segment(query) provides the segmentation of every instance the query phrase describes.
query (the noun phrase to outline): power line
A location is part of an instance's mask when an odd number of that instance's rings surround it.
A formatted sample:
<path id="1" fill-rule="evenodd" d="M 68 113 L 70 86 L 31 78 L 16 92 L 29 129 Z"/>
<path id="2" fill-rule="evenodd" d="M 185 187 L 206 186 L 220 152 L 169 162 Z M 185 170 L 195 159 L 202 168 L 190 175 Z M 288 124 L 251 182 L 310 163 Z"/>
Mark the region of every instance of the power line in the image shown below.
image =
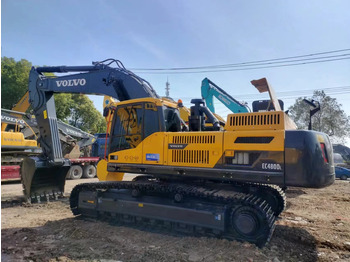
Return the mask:
<path id="1" fill-rule="evenodd" d="M 211 70 L 191 71 L 175 71 L 177 72 L 169 71 L 163 71 L 159 72 L 153 71 L 139 71 L 134 69 L 133 71 L 137 71 L 137 73 L 152 74 L 187 74 L 204 73 L 219 72 L 238 71 L 242 71 L 258 69 L 273 68 L 287 67 L 292 66 L 301 65 L 312 64 L 328 62 L 343 60 L 347 60 L 350 59 L 350 57 L 345 57 L 347 58 L 327 59 L 318 61 L 314 61 L 297 63 L 293 63 L 278 65 L 273 65 L 257 67 L 245 68 L 241 68 L 223 69 Z"/>
<path id="2" fill-rule="evenodd" d="M 319 57 L 322 55 L 342 52 L 349 51 L 350 49 L 343 49 L 339 50 L 336 50 L 324 52 L 315 53 L 303 55 L 286 57 L 282 58 L 269 59 L 253 61 L 229 64 L 216 65 L 212 65 L 192 67 L 184 67 L 162 68 L 135 68 L 130 70 L 139 71 L 171 71 L 188 70 L 211 69 L 215 69 L 235 67 L 253 66 L 260 65 L 272 64 L 281 63 L 286 63 L 302 61 L 313 60 L 317 60 L 321 59 L 338 57 L 343 56 L 347 56 L 350 54 L 343 54 L 331 56 L 327 56 Z M 304 58 L 302 59 L 295 59 L 297 58 Z M 313 57 L 311 58 L 305 58 L 307 57 Z"/>
<path id="3" fill-rule="evenodd" d="M 350 86 L 337 86 L 339 87 L 334 87 L 315 89 L 309 89 L 292 91 L 276 92 L 276 96 L 277 95 L 279 99 L 292 99 L 305 96 L 312 95 L 313 92 L 317 90 L 322 90 L 328 95 L 334 95 L 349 94 L 350 92 Z M 267 94 L 240 94 L 238 95 L 233 95 L 236 99 L 248 101 L 263 99 L 265 99 L 261 97 L 268 96 Z M 182 97 L 183 100 L 189 100 L 193 98 L 194 97 Z"/>
<path id="4" fill-rule="evenodd" d="M 300 96 L 308 94 L 311 92 L 318 90 L 322 90 L 328 93 L 332 93 L 336 92 L 338 93 L 350 91 L 350 86 L 340 86 L 338 87 L 333 87 L 314 89 L 308 89 L 300 90 L 288 91 L 276 92 L 277 95 L 282 96 L 288 96 L 292 95 L 297 94 Z M 259 94 L 247 94 L 245 95 L 236 95 L 236 97 L 251 97 L 251 96 L 255 97 Z"/>
<path id="5" fill-rule="evenodd" d="M 298 59 L 288 60 L 271 62 L 255 63 L 239 65 L 235 65 L 223 67 L 219 67 L 221 68 L 240 67 L 246 67 L 255 66 L 266 65 L 277 64 L 295 62 L 308 61 L 315 60 L 319 60 L 323 59 L 341 57 L 350 56 L 350 53 L 346 53 L 348 54 L 343 54 L 330 56 L 316 57 L 312 58 Z"/>

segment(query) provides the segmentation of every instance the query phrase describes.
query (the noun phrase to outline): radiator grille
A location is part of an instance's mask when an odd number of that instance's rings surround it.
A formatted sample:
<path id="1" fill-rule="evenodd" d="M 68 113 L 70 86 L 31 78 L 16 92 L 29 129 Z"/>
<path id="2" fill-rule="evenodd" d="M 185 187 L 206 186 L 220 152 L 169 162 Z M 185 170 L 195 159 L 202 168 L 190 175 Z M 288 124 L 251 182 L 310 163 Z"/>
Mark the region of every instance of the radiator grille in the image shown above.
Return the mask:
<path id="1" fill-rule="evenodd" d="M 283 112 L 276 112 L 249 113 L 233 114 L 228 116 L 228 125 L 227 130 L 232 130 L 253 129 L 266 129 L 264 128 L 273 129 L 284 129 L 284 117 Z"/>
<path id="2" fill-rule="evenodd" d="M 177 144 L 214 144 L 215 142 L 215 135 L 190 135 L 186 136 L 173 136 L 172 141 L 172 143 Z"/>
<path id="3" fill-rule="evenodd" d="M 198 163 L 209 164 L 209 150 L 172 150 L 172 162 L 175 163 Z"/>
<path id="4" fill-rule="evenodd" d="M 233 126 L 240 126 L 259 125 L 263 125 L 280 124 L 280 115 L 272 114 L 267 114 L 263 115 L 253 115 L 241 116 L 237 116 L 231 117 L 230 121 L 230 125 Z"/>

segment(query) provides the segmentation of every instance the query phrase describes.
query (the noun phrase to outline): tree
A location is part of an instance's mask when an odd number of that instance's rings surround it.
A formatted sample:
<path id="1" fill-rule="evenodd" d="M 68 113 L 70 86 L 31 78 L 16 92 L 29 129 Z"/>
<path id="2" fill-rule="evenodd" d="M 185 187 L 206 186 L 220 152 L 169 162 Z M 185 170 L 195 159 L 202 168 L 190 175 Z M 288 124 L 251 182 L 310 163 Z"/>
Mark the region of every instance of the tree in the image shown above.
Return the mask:
<path id="1" fill-rule="evenodd" d="M 72 94 L 68 93 L 63 93 L 59 94 L 54 94 L 56 111 L 57 118 L 67 123 L 69 123 L 69 121 L 68 120 L 71 114 L 71 110 L 72 110 L 74 106 L 74 102 L 72 98 Z"/>
<path id="2" fill-rule="evenodd" d="M 106 128 L 105 120 L 100 112 L 95 108 L 93 103 L 86 95 L 62 93 L 63 94 L 55 94 L 55 101 L 57 118 L 90 133 L 100 133 L 105 132 Z M 22 59 L 17 62 L 13 58 L 1 57 L 1 102 L 3 108 L 10 109 L 17 103 L 28 90 L 28 83 L 29 75 L 32 65 L 29 61 Z M 47 75 L 54 76 L 54 73 L 44 73 Z"/>
<path id="3" fill-rule="evenodd" d="M 66 122 L 87 132 L 92 133 L 101 133 L 106 132 L 106 122 L 100 112 L 95 108 L 93 103 L 86 95 L 78 94 L 56 94 L 55 99 L 56 109 L 58 118 Z"/>
<path id="4" fill-rule="evenodd" d="M 296 124 L 300 129 L 308 129 L 309 120 L 310 106 L 302 100 L 305 99 L 319 101 L 321 108 L 321 110 L 315 114 L 312 118 L 312 129 L 318 131 L 323 132 L 329 135 L 333 143 L 344 143 L 345 139 L 350 135 L 350 118 L 342 109 L 342 105 L 338 103 L 336 99 L 326 95 L 324 91 L 314 91 L 312 98 L 301 97 L 296 100 L 295 104 L 289 107 L 289 114 Z"/>
<path id="5" fill-rule="evenodd" d="M 22 59 L 17 62 L 12 58 L 2 57 L 1 60 L 1 100 L 2 108 L 11 109 L 22 97 L 28 89 L 28 83 L 29 73 L 32 65 L 28 60 Z"/>

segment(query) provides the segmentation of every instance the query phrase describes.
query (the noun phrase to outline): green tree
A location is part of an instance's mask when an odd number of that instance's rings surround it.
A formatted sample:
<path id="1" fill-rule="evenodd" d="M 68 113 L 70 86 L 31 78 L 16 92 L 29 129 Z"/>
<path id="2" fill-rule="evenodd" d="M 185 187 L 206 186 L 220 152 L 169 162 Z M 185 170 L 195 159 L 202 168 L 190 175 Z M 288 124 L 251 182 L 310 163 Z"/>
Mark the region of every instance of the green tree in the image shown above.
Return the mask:
<path id="1" fill-rule="evenodd" d="M 22 97 L 28 89 L 28 83 L 29 73 L 32 65 L 28 60 L 22 59 L 17 62 L 12 58 L 2 57 L 1 60 L 1 100 L 2 108 L 11 109 Z"/>
<path id="2" fill-rule="evenodd" d="M 57 118 L 67 123 L 69 123 L 69 121 L 68 120 L 71 115 L 71 110 L 72 110 L 74 106 L 74 102 L 72 98 L 72 94 L 68 93 L 63 93 L 59 94 L 54 94 L 56 111 Z"/>
<path id="3" fill-rule="evenodd" d="M 342 108 L 342 105 L 338 103 L 336 99 L 326 95 L 324 91 L 314 91 L 312 98 L 301 97 L 296 100 L 295 104 L 289 107 L 289 113 L 291 117 L 295 122 L 299 129 L 306 129 L 308 128 L 310 112 L 310 106 L 302 100 L 305 99 L 319 101 L 321 108 L 321 110 L 315 114 L 312 118 L 312 129 L 314 130 L 323 132 L 329 135 L 333 143 L 344 143 L 345 139 L 350 135 L 350 117 L 346 115 L 346 114 Z"/>
<path id="4" fill-rule="evenodd" d="M 72 94 L 73 105 L 71 113 L 71 118 L 70 123 L 88 132 L 95 133 L 100 133 L 106 131 L 106 123 L 100 112 L 95 108 L 92 101 L 85 95 L 76 94 Z"/>
<path id="5" fill-rule="evenodd" d="M 101 113 L 95 108 L 93 103 L 86 95 L 78 94 L 56 94 L 55 99 L 56 109 L 58 118 L 89 133 L 102 133 L 106 131 L 106 122 Z"/>

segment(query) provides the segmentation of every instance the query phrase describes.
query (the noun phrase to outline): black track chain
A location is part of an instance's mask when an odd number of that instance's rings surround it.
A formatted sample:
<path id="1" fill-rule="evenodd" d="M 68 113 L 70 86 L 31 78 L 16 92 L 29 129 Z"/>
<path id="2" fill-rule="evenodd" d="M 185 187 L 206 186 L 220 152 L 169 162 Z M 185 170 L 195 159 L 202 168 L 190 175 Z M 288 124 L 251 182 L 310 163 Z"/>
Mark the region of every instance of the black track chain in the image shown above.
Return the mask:
<path id="1" fill-rule="evenodd" d="M 177 194 L 184 196 L 184 199 L 189 198 L 195 198 L 201 201 L 208 201 L 218 203 L 232 207 L 231 217 L 237 209 L 244 206 L 250 208 L 259 214 L 265 222 L 264 227 L 258 237 L 248 239 L 238 233 L 229 226 L 227 232 L 216 233 L 211 231 L 208 235 L 212 234 L 233 240 L 246 241 L 253 243 L 260 247 L 264 246 L 270 239 L 273 233 L 275 225 L 274 224 L 276 218 L 271 208 L 267 202 L 256 195 L 243 193 L 225 189 L 218 189 L 214 186 L 210 187 L 206 187 L 187 184 L 152 182 L 141 182 L 124 181 L 120 182 L 110 182 L 86 183 L 77 185 L 72 191 L 70 197 L 70 206 L 74 215 L 80 215 L 78 206 L 79 200 L 79 193 L 82 191 L 99 191 L 111 189 L 135 189 L 146 194 L 166 194 L 170 196 Z M 134 220 L 141 220 L 135 217 Z M 202 231 L 196 233 L 202 233 Z M 208 233 L 206 229 L 206 234 Z"/>
<path id="2" fill-rule="evenodd" d="M 261 190 L 259 194 L 260 197 L 264 199 L 264 196 L 270 193 L 275 199 L 278 203 L 278 205 L 276 206 L 271 206 L 273 210 L 275 216 L 277 217 L 286 209 L 287 203 L 285 192 L 282 189 L 282 188 L 276 185 L 266 184 L 258 184 L 256 183 L 252 184 L 248 183 L 253 186 L 257 186 L 257 188 Z M 267 202 L 269 201 L 265 199 Z"/>

